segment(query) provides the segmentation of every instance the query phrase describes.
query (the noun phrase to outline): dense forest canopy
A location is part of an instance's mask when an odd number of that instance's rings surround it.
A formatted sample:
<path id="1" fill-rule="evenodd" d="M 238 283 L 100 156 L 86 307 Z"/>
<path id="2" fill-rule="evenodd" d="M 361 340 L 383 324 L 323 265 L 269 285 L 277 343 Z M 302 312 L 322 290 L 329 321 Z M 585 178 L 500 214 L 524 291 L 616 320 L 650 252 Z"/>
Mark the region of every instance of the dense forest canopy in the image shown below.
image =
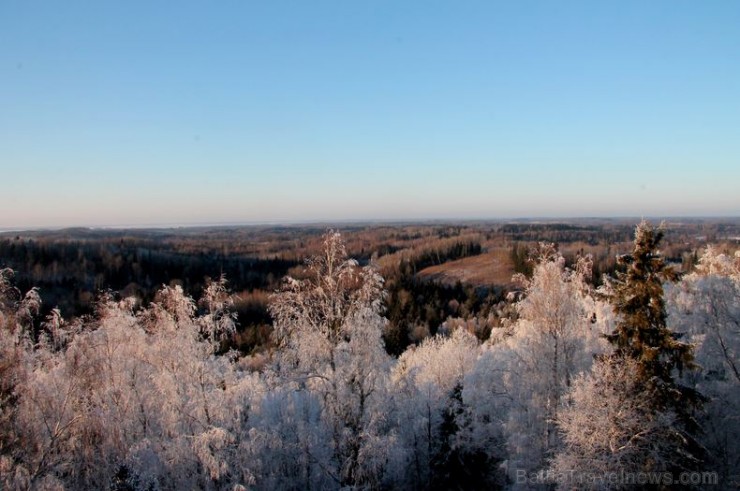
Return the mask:
<path id="1" fill-rule="evenodd" d="M 0 481 L 8 489 L 407 489 L 576 488 L 631 489 L 644 477 L 655 490 L 717 483 L 728 489 L 738 484 L 740 428 L 740 256 L 731 228 L 702 222 L 657 228 L 643 224 L 543 224 L 542 234 L 558 234 L 559 242 L 530 241 L 539 224 L 403 225 L 353 228 L 344 233 L 314 229 L 242 230 L 244 241 L 227 239 L 240 231 L 124 232 L 72 231 L 5 236 L 0 242 L 4 266 L 0 278 Z M 456 275 L 461 264 L 479 265 L 488 260 L 505 262 L 510 278 L 504 283 L 441 282 L 423 271 Z M 66 303 L 48 305 L 47 299 L 68 298 Z M 628 240 L 621 242 L 623 227 L 630 227 Z"/>

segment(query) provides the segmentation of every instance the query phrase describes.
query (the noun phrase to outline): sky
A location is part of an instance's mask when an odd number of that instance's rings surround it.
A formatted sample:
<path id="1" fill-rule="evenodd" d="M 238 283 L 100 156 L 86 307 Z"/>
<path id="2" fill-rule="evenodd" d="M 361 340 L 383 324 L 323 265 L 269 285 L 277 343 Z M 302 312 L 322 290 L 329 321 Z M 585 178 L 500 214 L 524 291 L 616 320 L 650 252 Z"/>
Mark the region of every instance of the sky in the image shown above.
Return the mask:
<path id="1" fill-rule="evenodd" d="M 0 228 L 87 226 L 148 226 L 264 222 L 602 216 L 740 216 L 740 2 L 736 1 L 408 1 L 64 1 L 2 0 L 0 8 Z"/>

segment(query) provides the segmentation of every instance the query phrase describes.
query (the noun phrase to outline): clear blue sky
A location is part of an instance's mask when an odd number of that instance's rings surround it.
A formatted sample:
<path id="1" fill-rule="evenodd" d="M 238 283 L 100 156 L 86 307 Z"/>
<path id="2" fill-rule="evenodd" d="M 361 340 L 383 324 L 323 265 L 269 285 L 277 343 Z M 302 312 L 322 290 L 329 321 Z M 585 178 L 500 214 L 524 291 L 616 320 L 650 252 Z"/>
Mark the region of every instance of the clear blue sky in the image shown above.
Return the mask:
<path id="1" fill-rule="evenodd" d="M 447 1 L 217 1 L 5 1 L 0 2 L 0 227 L 91 225 L 142 225 L 261 221 L 550 216 L 740 215 L 740 1 Z"/>

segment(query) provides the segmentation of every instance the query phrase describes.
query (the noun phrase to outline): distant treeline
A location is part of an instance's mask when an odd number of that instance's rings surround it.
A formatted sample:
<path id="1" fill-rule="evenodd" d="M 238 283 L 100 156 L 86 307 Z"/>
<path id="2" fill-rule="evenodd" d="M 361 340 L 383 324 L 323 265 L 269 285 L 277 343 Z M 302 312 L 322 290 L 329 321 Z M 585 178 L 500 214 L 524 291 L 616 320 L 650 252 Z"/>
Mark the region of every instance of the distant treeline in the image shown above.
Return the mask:
<path id="1" fill-rule="evenodd" d="M 16 270 L 18 284 L 23 290 L 37 286 L 46 306 L 59 306 L 65 316 L 77 316 L 91 312 L 95 294 L 102 290 L 111 290 L 138 296 L 146 303 L 162 285 L 181 284 L 187 292 L 200 292 L 207 277 L 215 278 L 225 274 L 233 291 L 275 288 L 280 280 L 299 261 L 276 258 L 268 259 L 225 254 L 215 251 L 186 254 L 170 250 L 162 243 L 130 239 L 84 241 L 11 238 L 0 240 L 0 265 Z"/>
<path id="2" fill-rule="evenodd" d="M 512 240 L 523 241 L 563 243 L 582 242 L 592 245 L 610 243 L 629 242 L 633 239 L 634 228 L 633 224 L 621 224 L 598 226 L 585 226 L 562 223 L 526 223 L 521 224 L 515 223 L 501 225 L 500 232 Z"/>

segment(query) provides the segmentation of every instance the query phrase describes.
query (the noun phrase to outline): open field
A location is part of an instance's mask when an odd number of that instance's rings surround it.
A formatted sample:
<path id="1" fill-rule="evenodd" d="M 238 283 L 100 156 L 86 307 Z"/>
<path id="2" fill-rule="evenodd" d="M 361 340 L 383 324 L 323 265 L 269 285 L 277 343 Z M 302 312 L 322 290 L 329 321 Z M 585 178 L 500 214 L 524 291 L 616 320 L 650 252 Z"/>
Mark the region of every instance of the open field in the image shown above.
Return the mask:
<path id="1" fill-rule="evenodd" d="M 458 281 L 465 285 L 480 286 L 496 284 L 497 285 L 508 285 L 511 281 L 514 270 L 512 262 L 509 256 L 509 250 L 498 248 L 492 251 L 488 251 L 476 256 L 468 257 L 428 267 L 416 273 L 420 279 L 437 282 L 447 285 L 453 285 Z"/>

